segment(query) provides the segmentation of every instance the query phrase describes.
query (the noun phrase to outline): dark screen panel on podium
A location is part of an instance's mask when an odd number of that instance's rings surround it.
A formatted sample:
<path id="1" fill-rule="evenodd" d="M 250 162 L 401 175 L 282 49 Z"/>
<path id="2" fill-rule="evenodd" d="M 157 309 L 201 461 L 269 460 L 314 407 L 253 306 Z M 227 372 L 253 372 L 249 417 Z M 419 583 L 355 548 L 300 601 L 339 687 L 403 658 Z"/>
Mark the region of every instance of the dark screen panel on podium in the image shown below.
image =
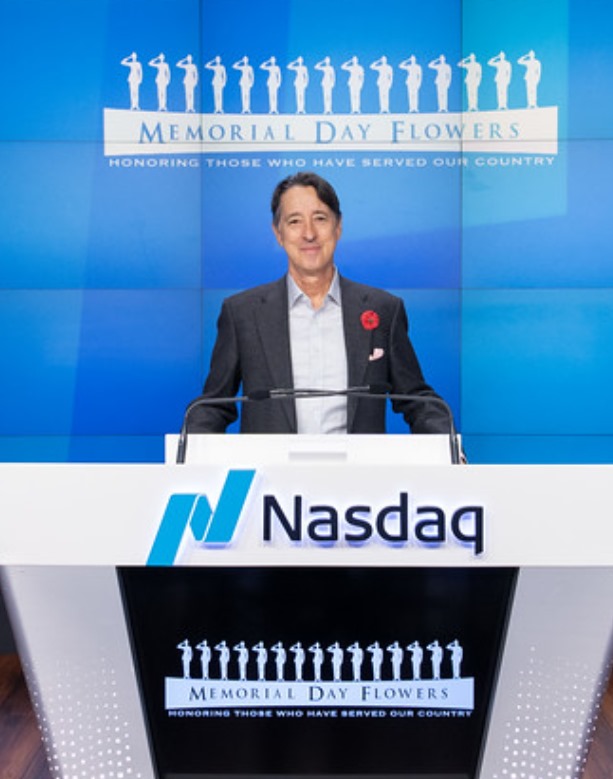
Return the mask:
<path id="1" fill-rule="evenodd" d="M 375 777 L 467 779 L 476 775 L 496 679 L 515 578 L 513 569 L 280 568 L 121 569 L 120 577 L 137 670 L 157 768 L 162 779 L 283 776 L 312 777 Z"/>

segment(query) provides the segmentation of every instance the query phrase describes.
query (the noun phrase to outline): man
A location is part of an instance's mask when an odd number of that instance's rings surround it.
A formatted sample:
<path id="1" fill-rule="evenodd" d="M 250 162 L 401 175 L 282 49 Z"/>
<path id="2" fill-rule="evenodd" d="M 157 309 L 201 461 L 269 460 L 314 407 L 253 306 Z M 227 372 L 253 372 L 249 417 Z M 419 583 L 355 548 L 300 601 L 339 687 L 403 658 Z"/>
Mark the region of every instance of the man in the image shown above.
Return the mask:
<path id="1" fill-rule="evenodd" d="M 414 433 L 449 433 L 449 418 L 437 395 L 425 382 L 407 333 L 408 325 L 403 301 L 387 292 L 347 280 L 338 273 L 334 261 L 335 248 L 342 232 L 342 217 L 338 198 L 332 186 L 314 173 L 300 172 L 281 181 L 272 197 L 273 230 L 288 259 L 288 273 L 280 280 L 237 294 L 224 301 L 218 323 L 218 335 L 203 393 L 207 397 L 234 397 L 242 383 L 244 395 L 281 388 L 336 390 L 361 386 L 386 386 L 394 393 L 418 394 L 425 400 L 393 401 L 393 410 L 402 413 Z M 255 400 L 242 405 L 241 432 L 252 433 L 385 433 L 385 397 L 322 397 Z M 238 417 L 234 403 L 217 406 L 196 407 L 190 416 L 190 432 L 222 432 Z"/>

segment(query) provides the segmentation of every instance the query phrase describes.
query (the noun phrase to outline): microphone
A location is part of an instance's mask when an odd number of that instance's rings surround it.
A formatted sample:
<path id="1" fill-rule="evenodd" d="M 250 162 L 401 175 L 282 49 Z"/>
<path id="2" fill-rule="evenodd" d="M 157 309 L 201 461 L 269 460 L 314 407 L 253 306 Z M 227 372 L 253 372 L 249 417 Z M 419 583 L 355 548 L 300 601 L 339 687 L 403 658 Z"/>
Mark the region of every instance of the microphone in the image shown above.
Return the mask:
<path id="1" fill-rule="evenodd" d="M 315 397 L 327 397 L 357 395 L 379 396 L 388 393 L 390 389 L 390 385 L 384 384 L 375 384 L 371 385 L 359 386 L 342 389 L 295 388 L 280 388 L 267 390 L 263 389 L 257 389 L 248 394 L 247 399 L 257 401 L 270 399 L 285 398 L 299 399 Z"/>
<path id="2" fill-rule="evenodd" d="M 449 436 L 451 460 L 452 464 L 461 464 L 461 452 L 454 420 L 450 407 L 443 399 L 436 395 L 428 395 L 391 393 L 391 385 L 384 383 L 358 386 L 343 389 L 293 388 L 257 389 L 245 395 L 229 397 L 209 397 L 199 396 L 188 405 L 185 412 L 178 442 L 176 460 L 177 464 L 184 464 L 186 455 L 189 417 L 195 408 L 210 405 L 222 405 L 230 403 L 258 402 L 266 400 L 297 399 L 318 397 L 351 396 L 358 398 L 374 398 L 424 403 L 432 403 L 442 408 L 446 415 L 449 426 Z"/>
<path id="3" fill-rule="evenodd" d="M 222 405 L 230 403 L 242 403 L 256 401 L 283 399 L 299 399 L 303 398 L 360 395 L 364 394 L 370 396 L 383 395 L 391 389 L 388 384 L 353 387 L 341 390 L 335 390 L 311 388 L 293 388 L 257 389 L 245 395 L 228 397 L 211 397 L 199 396 L 188 404 L 184 415 L 177 446 L 176 464 L 184 464 L 186 456 L 189 418 L 195 408 L 210 405 Z"/>
<path id="4" fill-rule="evenodd" d="M 441 408 L 446 413 L 449 429 L 450 456 L 452 464 L 461 464 L 462 456 L 452 411 L 446 401 L 436 395 L 430 395 L 391 393 L 391 385 L 384 383 L 352 387 L 341 390 L 309 389 L 299 389 L 288 388 L 268 390 L 257 390 L 249 395 L 249 399 L 260 400 L 278 398 L 292 398 L 296 399 L 312 397 L 351 396 L 359 398 L 373 398 L 388 399 L 392 401 L 404 401 L 424 403 L 433 403 Z"/>
<path id="5" fill-rule="evenodd" d="M 214 397 L 210 397 L 200 396 L 189 403 L 184 414 L 183 421 L 179 436 L 177 447 L 176 464 L 184 464 L 186 455 L 187 447 L 188 426 L 189 418 L 194 409 L 199 407 L 206 406 L 222 405 L 230 403 L 242 403 L 250 400 L 250 396 Z"/>
<path id="6" fill-rule="evenodd" d="M 386 397 L 391 401 L 403 401 L 418 402 L 426 404 L 433 403 L 441 408 L 445 412 L 449 427 L 449 439 L 451 459 L 452 464 L 461 464 L 462 460 L 462 455 L 454 420 L 453 414 L 448 404 L 439 395 L 428 395 L 397 393 L 390 392 L 389 384 L 388 388 L 378 393 L 382 396 Z M 365 397 L 372 397 L 372 389 L 381 385 L 371 385 L 371 392 L 365 395 Z"/>

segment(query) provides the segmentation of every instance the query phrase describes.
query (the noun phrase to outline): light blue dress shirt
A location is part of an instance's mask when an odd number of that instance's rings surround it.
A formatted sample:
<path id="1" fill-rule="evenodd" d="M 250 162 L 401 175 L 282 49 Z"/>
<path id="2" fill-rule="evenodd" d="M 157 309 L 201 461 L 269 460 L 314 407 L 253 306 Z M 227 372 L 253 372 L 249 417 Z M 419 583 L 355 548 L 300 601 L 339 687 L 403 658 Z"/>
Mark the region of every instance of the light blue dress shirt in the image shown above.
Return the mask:
<path id="1" fill-rule="evenodd" d="M 337 270 L 323 304 L 319 309 L 314 309 L 308 296 L 302 291 L 288 274 L 289 318 L 290 342 L 294 389 L 322 389 L 341 390 L 347 387 L 347 359 L 344 334 L 340 285 Z M 298 434 L 338 434 L 347 432 L 347 397 L 303 398 L 296 400 L 297 430 Z"/>

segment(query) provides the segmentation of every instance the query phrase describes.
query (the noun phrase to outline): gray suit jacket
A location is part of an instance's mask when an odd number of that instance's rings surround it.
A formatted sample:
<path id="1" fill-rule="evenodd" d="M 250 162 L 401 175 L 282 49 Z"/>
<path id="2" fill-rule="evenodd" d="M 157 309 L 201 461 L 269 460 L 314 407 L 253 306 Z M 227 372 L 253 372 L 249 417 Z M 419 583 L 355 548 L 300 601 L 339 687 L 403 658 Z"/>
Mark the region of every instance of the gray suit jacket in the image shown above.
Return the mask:
<path id="1" fill-rule="evenodd" d="M 381 290 L 340 278 L 341 295 L 348 369 L 347 386 L 388 385 L 393 393 L 420 394 L 425 401 L 394 401 L 394 410 L 403 414 L 414 433 L 449 433 L 449 421 L 446 411 L 437 402 L 428 402 L 426 398 L 439 398 L 425 382 L 418 361 L 408 336 L 408 321 L 402 299 Z M 218 323 L 218 334 L 211 360 L 210 372 L 204 386 L 203 395 L 209 397 L 233 397 L 241 386 L 243 394 L 249 395 L 255 391 L 293 387 L 288 316 L 288 297 L 286 276 L 278 281 L 260 286 L 235 295 L 224 301 Z M 244 403 L 241 416 L 241 433 L 296 433 L 295 403 L 290 399 L 273 399 Z M 385 399 L 348 397 L 348 433 L 385 433 Z M 188 424 L 190 432 L 222 432 L 238 417 L 235 404 L 194 408 Z M 361 324 L 361 314 L 373 310 L 379 317 L 379 326 L 369 331 Z"/>

